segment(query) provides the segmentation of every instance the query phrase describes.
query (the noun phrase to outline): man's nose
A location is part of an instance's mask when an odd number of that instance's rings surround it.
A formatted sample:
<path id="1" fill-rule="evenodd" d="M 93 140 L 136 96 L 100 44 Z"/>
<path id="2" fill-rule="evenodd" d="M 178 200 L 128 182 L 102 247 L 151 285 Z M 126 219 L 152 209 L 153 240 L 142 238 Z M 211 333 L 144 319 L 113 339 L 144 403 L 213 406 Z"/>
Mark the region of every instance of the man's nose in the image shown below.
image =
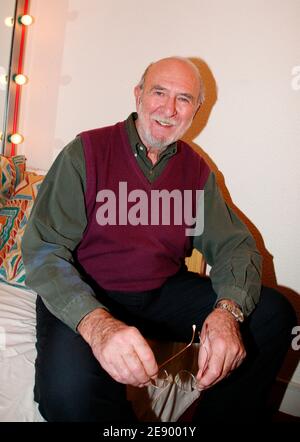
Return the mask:
<path id="1" fill-rule="evenodd" d="M 165 114 L 166 117 L 170 117 L 174 116 L 177 112 L 176 103 L 176 97 L 168 97 L 166 101 L 164 106 Z"/>

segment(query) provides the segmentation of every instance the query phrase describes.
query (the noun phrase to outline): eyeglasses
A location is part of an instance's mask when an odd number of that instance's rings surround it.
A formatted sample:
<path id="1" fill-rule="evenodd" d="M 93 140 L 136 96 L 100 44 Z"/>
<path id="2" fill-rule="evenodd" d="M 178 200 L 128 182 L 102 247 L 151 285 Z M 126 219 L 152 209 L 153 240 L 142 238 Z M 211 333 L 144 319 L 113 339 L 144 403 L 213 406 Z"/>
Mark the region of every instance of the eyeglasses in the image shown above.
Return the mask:
<path id="1" fill-rule="evenodd" d="M 163 390 L 172 384 L 176 384 L 179 389 L 187 393 L 191 392 L 194 390 L 199 390 L 195 376 L 189 371 L 184 369 L 180 371 L 174 376 L 167 371 L 164 367 L 172 361 L 177 358 L 181 355 L 191 346 L 194 341 L 196 329 L 196 325 L 192 325 L 192 337 L 189 343 L 185 346 L 179 351 L 159 365 L 156 379 L 151 379 L 151 383 L 154 388 L 158 389 Z M 204 350 L 206 356 L 205 361 L 205 365 L 207 360 L 207 351 L 199 335 L 200 344 Z"/>

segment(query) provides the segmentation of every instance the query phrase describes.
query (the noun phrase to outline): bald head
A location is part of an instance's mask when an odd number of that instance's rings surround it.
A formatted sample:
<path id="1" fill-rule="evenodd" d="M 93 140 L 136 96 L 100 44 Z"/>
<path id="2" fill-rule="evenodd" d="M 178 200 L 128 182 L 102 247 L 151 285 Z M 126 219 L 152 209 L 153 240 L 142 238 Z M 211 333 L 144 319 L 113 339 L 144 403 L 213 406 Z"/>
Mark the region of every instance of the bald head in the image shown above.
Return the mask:
<path id="1" fill-rule="evenodd" d="M 197 105 L 200 106 L 204 101 L 205 96 L 204 91 L 204 87 L 202 79 L 199 71 L 196 65 L 188 58 L 176 56 L 161 59 L 155 62 L 150 63 L 144 72 L 138 85 L 142 90 L 144 86 L 148 75 L 156 71 L 163 72 L 161 71 L 167 70 L 172 73 L 176 76 L 177 72 L 180 71 L 180 72 L 185 71 L 185 75 L 186 75 L 195 82 L 195 86 L 198 90 L 197 97 Z"/>

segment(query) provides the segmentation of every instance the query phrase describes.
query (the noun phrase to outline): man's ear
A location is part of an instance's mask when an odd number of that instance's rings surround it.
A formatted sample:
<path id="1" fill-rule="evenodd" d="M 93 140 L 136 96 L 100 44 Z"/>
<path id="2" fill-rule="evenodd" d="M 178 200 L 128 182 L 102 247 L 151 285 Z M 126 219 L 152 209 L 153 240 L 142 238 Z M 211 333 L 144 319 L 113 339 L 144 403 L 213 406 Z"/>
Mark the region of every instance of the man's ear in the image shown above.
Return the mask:
<path id="1" fill-rule="evenodd" d="M 141 98 L 142 90 L 138 84 L 136 87 L 135 85 L 134 92 L 136 102 L 136 106 L 138 106 L 140 104 Z"/>

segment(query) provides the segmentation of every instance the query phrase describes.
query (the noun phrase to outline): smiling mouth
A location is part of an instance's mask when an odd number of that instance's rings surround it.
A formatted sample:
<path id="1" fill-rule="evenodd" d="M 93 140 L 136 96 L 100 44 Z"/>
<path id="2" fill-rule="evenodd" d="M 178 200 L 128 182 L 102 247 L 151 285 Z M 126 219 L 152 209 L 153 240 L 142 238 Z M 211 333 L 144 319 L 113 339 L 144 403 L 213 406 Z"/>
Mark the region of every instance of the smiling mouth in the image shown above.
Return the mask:
<path id="1" fill-rule="evenodd" d="M 176 124 L 165 120 L 157 119 L 155 119 L 155 122 L 159 125 L 163 127 L 174 127 L 175 125 Z"/>

